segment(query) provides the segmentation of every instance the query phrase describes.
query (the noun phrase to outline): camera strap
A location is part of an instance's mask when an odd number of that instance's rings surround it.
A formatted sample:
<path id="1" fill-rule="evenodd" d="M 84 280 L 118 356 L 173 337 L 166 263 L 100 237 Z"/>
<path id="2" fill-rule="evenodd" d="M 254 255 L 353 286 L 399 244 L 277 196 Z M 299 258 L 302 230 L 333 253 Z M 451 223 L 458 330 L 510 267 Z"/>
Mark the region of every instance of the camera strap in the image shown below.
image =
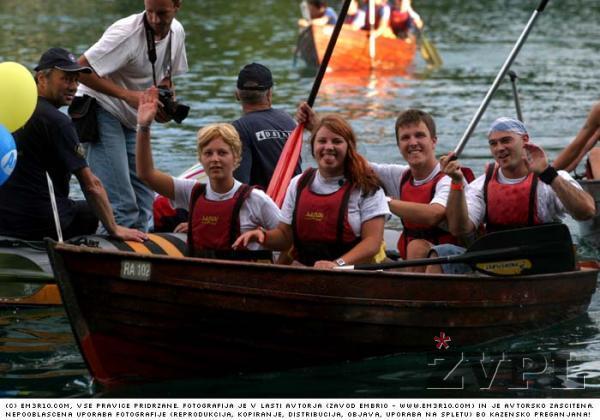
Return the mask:
<path id="1" fill-rule="evenodd" d="M 152 66 L 152 71 L 154 86 L 157 86 L 157 81 L 156 76 L 155 65 L 157 58 L 156 46 L 155 39 L 155 35 L 154 31 L 147 20 L 147 16 L 144 12 L 143 19 L 144 27 L 145 31 L 148 54 L 148 58 Z M 166 53 L 164 54 L 168 57 L 167 66 L 165 70 L 165 75 L 171 83 L 172 60 L 171 53 L 172 38 L 171 37 L 171 30 L 169 30 L 169 36 Z M 163 69 L 164 67 L 165 61 L 163 61 Z"/>

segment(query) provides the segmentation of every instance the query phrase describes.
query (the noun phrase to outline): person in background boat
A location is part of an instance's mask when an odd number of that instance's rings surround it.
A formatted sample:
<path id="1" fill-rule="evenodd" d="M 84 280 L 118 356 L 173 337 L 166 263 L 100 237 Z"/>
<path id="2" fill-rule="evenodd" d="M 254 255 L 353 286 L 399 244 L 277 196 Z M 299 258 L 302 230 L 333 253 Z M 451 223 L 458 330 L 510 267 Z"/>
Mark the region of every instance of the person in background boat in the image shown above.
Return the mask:
<path id="1" fill-rule="evenodd" d="M 337 114 L 323 117 L 315 128 L 310 140 L 312 154 L 318 166 L 317 170 L 312 168 L 292 179 L 287 191 L 282 210 L 282 220 L 276 228 L 266 231 L 256 229 L 245 233 L 236 240 L 234 247 L 245 247 L 254 242 L 260 243 L 269 249 L 287 251 L 293 243 L 295 259 L 305 265 L 321 268 L 330 268 L 363 262 L 377 262 L 384 259 L 383 234 L 385 220 L 389 215 L 388 206 L 376 175 L 369 167 L 368 162 L 357 152 L 355 135 L 349 123 Z"/>
<path id="2" fill-rule="evenodd" d="M 145 11 L 119 20 L 110 26 L 98 41 L 79 58 L 80 64 L 94 68 L 94 74 L 82 76 L 78 95 L 88 95 L 96 98 L 98 105 L 97 113 L 99 136 L 99 142 L 88 144 L 87 156 L 91 167 L 105 185 L 118 223 L 147 231 L 153 228 L 152 212 L 153 194 L 136 176 L 135 160 L 136 112 L 142 92 L 155 83 L 170 89 L 174 89 L 172 77 L 186 72 L 188 68 L 184 42 L 185 36 L 183 27 L 175 18 L 181 6 L 181 0 L 144 0 Z M 154 65 L 150 62 L 147 33 L 154 36 L 156 61 Z M 163 123 L 171 119 L 161 107 L 156 120 Z M 152 77 L 155 69 L 156 80 Z"/>
<path id="3" fill-rule="evenodd" d="M 360 21 L 364 22 L 364 11 L 360 8 L 358 0 L 352 0 L 349 5 L 349 6 L 344 24 L 353 25 L 355 21 Z"/>
<path id="4" fill-rule="evenodd" d="M 396 38 L 390 26 L 391 9 L 386 0 L 373 0 L 375 4 L 375 13 L 374 36 L 376 37 Z M 361 8 L 364 12 L 356 17 L 351 26 L 356 30 L 360 30 L 360 29 L 368 31 L 371 30 L 369 20 L 370 20 L 369 5 L 369 0 L 363 0 L 363 4 Z"/>
<path id="5" fill-rule="evenodd" d="M 412 7 L 411 0 L 394 0 L 394 3 L 391 9 L 390 22 L 390 26 L 397 38 L 406 38 L 411 35 L 411 31 L 415 29 L 420 30 L 422 29 L 424 25 L 422 20 L 418 13 L 415 12 Z"/>
<path id="6" fill-rule="evenodd" d="M 334 9 L 328 6 L 327 1 L 323 0 L 306 0 L 307 5 L 308 13 L 310 20 L 309 22 L 306 18 L 301 18 L 298 23 L 300 27 L 305 27 L 310 24 L 317 25 L 334 25 L 337 21 L 337 14 Z"/>
<path id="7" fill-rule="evenodd" d="M 286 141 L 296 124 L 292 117 L 285 112 L 272 107 L 273 87 L 273 81 L 271 72 L 266 66 L 256 63 L 252 63 L 243 67 L 239 73 L 237 81 L 236 98 L 241 104 L 244 115 L 232 123 L 239 134 L 243 145 L 241 163 L 234 173 L 235 178 L 240 181 L 252 185 L 256 185 L 266 190 L 268 186 Z M 299 174 L 301 170 L 300 161 L 295 170 L 295 174 Z"/>
<path id="8" fill-rule="evenodd" d="M 70 119 L 58 109 L 71 103 L 77 89 L 78 80 L 80 73 L 91 73 L 91 68 L 78 64 L 73 54 L 62 48 L 51 48 L 44 53 L 35 69 L 35 77 L 38 93 L 38 101 L 32 116 L 23 127 L 14 133 L 18 152 L 18 160 L 13 173 L 6 183 L 0 187 L 0 235 L 12 236 L 30 240 L 41 240 L 45 237 L 57 238 L 46 174 L 52 179 L 63 237 L 67 239 L 75 236 L 95 234 L 100 220 L 110 235 L 121 239 L 141 242 L 148 237 L 145 233 L 117 225 L 105 190 L 101 182 L 89 168 L 76 132 Z M 72 174 L 76 175 L 86 200 L 69 200 L 70 179 Z"/>
<path id="9" fill-rule="evenodd" d="M 549 165 L 544 151 L 540 147 L 529 142 L 529 135 L 523 123 L 513 118 L 502 117 L 494 121 L 488 132 L 488 141 L 491 153 L 495 161 L 487 167 L 486 172 L 471 183 L 467 189 L 463 189 L 463 178 L 459 161 L 453 159 L 453 152 L 441 158 L 442 171 L 452 178 L 452 185 L 447 204 L 447 217 L 450 230 L 456 236 L 473 233 L 483 222 L 487 232 L 530 226 L 558 221 L 568 213 L 576 220 L 586 220 L 592 218 L 595 213 L 594 199 L 580 187 L 578 183 L 565 171 L 557 171 Z M 428 267 L 428 272 L 458 273 L 471 271 L 467 266 L 454 264 Z M 452 255 L 462 253 L 465 249 L 452 245 L 439 245 L 432 250 L 431 257 Z"/>
<path id="10" fill-rule="evenodd" d="M 450 190 L 450 178 L 444 175 L 435 156 L 435 150 L 437 143 L 436 125 L 432 115 L 417 109 L 409 109 L 400 113 L 395 123 L 396 143 L 407 165 L 369 163 L 379 178 L 388 194 L 388 202 L 391 212 L 400 217 L 403 225 L 403 231 L 398 242 L 398 249 L 403 259 L 426 258 L 434 245 L 446 243 L 458 243 L 457 238 L 450 234 L 446 221 L 446 204 Z M 305 124 L 306 129 L 311 129 L 318 121 L 318 117 L 305 102 L 299 106 L 296 117 L 299 122 Z M 410 271 L 424 271 L 426 267 L 412 267 Z M 468 181 L 473 179 L 470 171 Z"/>
<path id="11" fill-rule="evenodd" d="M 600 179 L 600 148 L 594 147 L 600 138 L 600 102 L 594 105 L 590 111 L 583 126 L 578 133 L 573 141 L 557 156 L 552 165 L 557 169 L 562 169 L 568 171 L 574 171 L 581 160 L 589 152 L 586 164 L 586 179 Z"/>
<path id="12" fill-rule="evenodd" d="M 139 178 L 157 193 L 174 201 L 175 207 L 189 209 L 188 245 L 190 256 L 227 259 L 262 259 L 259 253 L 251 252 L 245 255 L 239 252 L 233 252 L 231 245 L 240 234 L 260 226 L 272 229 L 279 224 L 281 213 L 275 203 L 261 190 L 242 183 L 234 178 L 233 173 L 240 161 L 242 147 L 238 133 L 231 124 L 211 124 L 198 131 L 198 157 L 208 176 L 210 183 L 202 184 L 192 179 L 181 179 L 173 177 L 154 168 L 151 148 L 150 127 L 159 109 L 158 91 L 157 87 L 151 87 L 141 96 L 137 118 L 138 128 L 136 149 L 136 164 Z M 256 251 L 261 250 L 261 245 L 255 244 L 249 250 Z"/>

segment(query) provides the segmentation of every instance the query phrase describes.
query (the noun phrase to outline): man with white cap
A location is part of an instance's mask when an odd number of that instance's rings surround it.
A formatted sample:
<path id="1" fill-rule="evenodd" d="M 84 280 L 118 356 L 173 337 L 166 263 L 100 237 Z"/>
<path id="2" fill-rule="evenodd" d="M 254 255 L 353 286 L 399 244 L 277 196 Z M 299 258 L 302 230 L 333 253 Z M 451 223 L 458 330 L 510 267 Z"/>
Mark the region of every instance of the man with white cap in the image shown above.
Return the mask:
<path id="1" fill-rule="evenodd" d="M 557 222 L 567 214 L 578 220 L 587 220 L 595 215 L 595 206 L 593 198 L 581 189 L 577 182 L 565 171 L 557 171 L 549 165 L 544 150 L 529 142 L 529 135 L 523 123 L 515 119 L 503 117 L 494 121 L 488 132 L 488 143 L 495 162 L 489 165 L 485 174 L 477 178 L 465 188 L 451 188 L 446 207 L 447 217 L 450 232 L 455 235 L 467 235 L 477 230 L 480 225 L 485 224 L 487 232 Z M 454 156 L 452 152 L 440 160 L 442 169 L 456 185 L 464 185 L 459 161 L 453 160 Z M 451 245 L 441 245 L 433 248 L 434 256 L 455 254 L 465 250 Z M 444 273 L 462 269 L 456 265 L 442 266 Z M 440 266 L 432 266 L 428 271 L 438 270 Z"/>

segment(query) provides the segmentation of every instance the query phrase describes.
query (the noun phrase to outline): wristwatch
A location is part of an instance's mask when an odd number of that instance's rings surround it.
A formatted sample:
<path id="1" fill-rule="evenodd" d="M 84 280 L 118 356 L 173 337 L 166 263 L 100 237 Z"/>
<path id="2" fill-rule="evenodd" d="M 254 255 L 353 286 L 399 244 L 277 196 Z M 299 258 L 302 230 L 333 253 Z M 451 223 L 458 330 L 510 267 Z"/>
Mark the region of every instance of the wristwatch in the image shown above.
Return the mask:
<path id="1" fill-rule="evenodd" d="M 335 260 L 335 262 L 338 266 L 342 267 L 340 266 L 345 266 L 346 264 L 346 263 L 343 258 L 339 258 Z"/>

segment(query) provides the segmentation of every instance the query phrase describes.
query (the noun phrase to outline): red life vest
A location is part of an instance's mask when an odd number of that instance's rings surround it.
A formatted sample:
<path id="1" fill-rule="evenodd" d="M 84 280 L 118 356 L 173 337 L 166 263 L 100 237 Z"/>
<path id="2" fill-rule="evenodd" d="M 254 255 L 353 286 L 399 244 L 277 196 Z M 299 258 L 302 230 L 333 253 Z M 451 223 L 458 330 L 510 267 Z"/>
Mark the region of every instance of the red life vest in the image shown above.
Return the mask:
<path id="1" fill-rule="evenodd" d="M 433 244 L 457 243 L 457 239 L 448 232 L 436 226 L 430 226 L 422 224 L 413 223 L 401 218 L 403 226 L 403 231 L 399 238 L 397 246 L 402 259 L 406 259 L 407 255 L 407 247 L 409 242 L 415 239 L 424 239 Z M 401 178 L 400 187 L 400 200 L 402 201 L 425 204 L 430 203 L 435 195 L 435 190 L 438 182 L 445 175 L 441 171 L 437 174 L 428 182 L 417 186 L 412 183 L 413 177 L 410 170 L 406 170 Z"/>
<path id="2" fill-rule="evenodd" d="M 188 220 L 188 211 L 185 209 L 177 208 L 173 208 L 170 203 L 169 199 L 163 196 L 159 195 L 153 203 L 154 232 L 173 232 L 177 225 Z"/>
<path id="3" fill-rule="evenodd" d="M 250 194 L 253 188 L 243 183 L 231 199 L 220 201 L 214 201 L 206 199 L 206 184 L 197 183 L 193 188 L 190 201 L 188 236 L 188 250 L 190 256 L 221 258 L 234 258 L 231 246 L 240 234 L 240 224 L 239 215 L 241 207 Z"/>
<path id="4" fill-rule="evenodd" d="M 333 260 L 340 257 L 355 246 L 360 241 L 360 237 L 356 237 L 348 221 L 348 202 L 354 186 L 347 181 L 337 192 L 329 194 L 318 194 L 310 191 L 310 187 L 317 171 L 313 168 L 308 168 L 298 180 L 296 201 L 293 213 L 292 227 L 294 235 L 294 242 L 295 258 L 303 264 L 312 266 L 318 260 Z"/>
<path id="5" fill-rule="evenodd" d="M 486 172 L 486 176 L 484 184 L 484 200 L 486 208 L 486 214 L 485 219 L 487 232 L 530 226 L 541 224 L 537 210 L 537 190 L 538 178 L 535 174 L 531 173 L 521 182 L 517 184 L 502 184 L 498 182 L 498 171 L 499 167 L 495 163 L 488 165 Z M 527 207 L 522 204 L 528 203 Z"/>
<path id="6" fill-rule="evenodd" d="M 391 12 L 390 19 L 390 26 L 396 35 L 401 34 L 406 34 L 410 27 L 410 14 L 406 11 L 403 12 L 398 9 L 393 8 Z"/>

